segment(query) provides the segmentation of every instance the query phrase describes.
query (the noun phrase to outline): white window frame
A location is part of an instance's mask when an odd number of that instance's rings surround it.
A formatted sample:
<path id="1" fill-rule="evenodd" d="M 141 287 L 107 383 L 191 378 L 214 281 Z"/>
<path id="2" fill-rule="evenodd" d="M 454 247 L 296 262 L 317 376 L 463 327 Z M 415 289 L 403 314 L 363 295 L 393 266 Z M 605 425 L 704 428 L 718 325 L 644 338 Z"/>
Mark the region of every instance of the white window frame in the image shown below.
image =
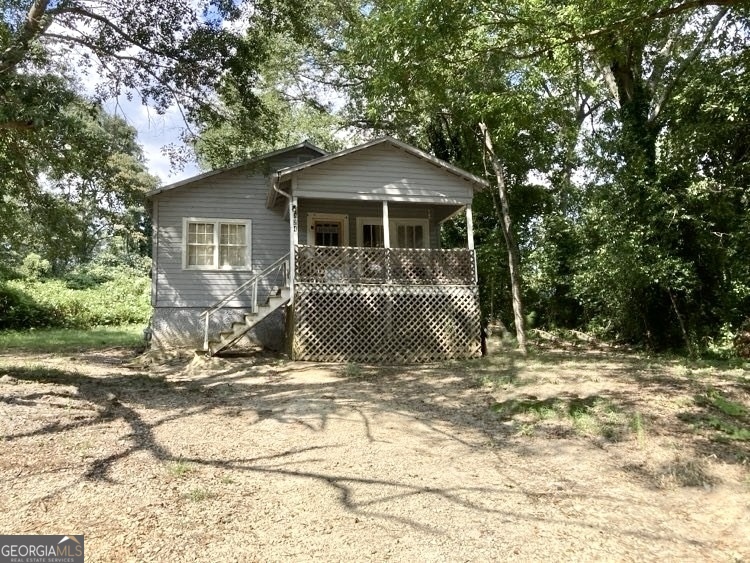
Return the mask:
<path id="1" fill-rule="evenodd" d="M 342 227 L 341 242 L 346 244 L 340 244 L 339 247 L 345 247 L 349 246 L 349 220 L 348 215 L 342 214 L 320 213 L 307 213 L 307 221 L 306 225 L 307 237 L 307 245 L 311 246 L 315 246 L 315 236 L 314 223 L 317 221 L 321 221 L 342 222 Z"/>
<path id="2" fill-rule="evenodd" d="M 362 248 L 363 244 L 363 229 L 364 225 L 376 225 L 381 226 L 383 225 L 383 221 L 382 217 L 356 217 L 357 238 L 357 246 Z"/>
<path id="3" fill-rule="evenodd" d="M 423 229 L 423 237 L 424 245 L 422 248 L 427 249 L 431 248 L 430 241 L 429 220 L 421 218 L 398 218 L 394 219 L 390 219 L 389 223 L 391 247 L 394 248 L 398 248 L 398 226 L 421 226 Z"/>
<path id="4" fill-rule="evenodd" d="M 251 232 L 252 222 L 250 219 L 234 219 L 214 218 L 184 217 L 182 223 L 182 269 L 187 270 L 233 271 L 252 271 L 251 254 L 252 256 L 251 247 L 252 236 Z M 219 266 L 220 246 L 220 233 L 222 224 L 239 224 L 245 226 L 246 238 L 246 245 L 245 266 Z M 188 225 L 192 223 L 214 224 L 214 249 L 213 264 L 209 265 L 188 265 Z"/>

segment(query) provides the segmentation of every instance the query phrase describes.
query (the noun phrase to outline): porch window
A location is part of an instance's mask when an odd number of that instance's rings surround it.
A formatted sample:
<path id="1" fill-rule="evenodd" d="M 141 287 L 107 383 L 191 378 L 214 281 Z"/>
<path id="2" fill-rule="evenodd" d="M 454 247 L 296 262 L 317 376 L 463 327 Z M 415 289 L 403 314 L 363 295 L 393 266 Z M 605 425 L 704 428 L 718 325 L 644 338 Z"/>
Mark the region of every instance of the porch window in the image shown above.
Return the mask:
<path id="1" fill-rule="evenodd" d="M 191 218 L 184 218 L 183 223 L 183 268 L 188 269 L 218 269 L 239 270 L 250 269 L 250 229 L 251 225 L 249 220 L 234 220 Z"/>
<path id="2" fill-rule="evenodd" d="M 314 226 L 315 234 L 315 246 L 340 246 L 341 234 L 341 224 L 338 222 L 316 222 Z"/>
<path id="3" fill-rule="evenodd" d="M 359 247 L 376 248 L 384 248 L 384 236 L 382 223 L 382 219 L 378 218 L 369 218 L 357 217 L 357 244 Z"/>
<path id="4" fill-rule="evenodd" d="M 348 240 L 348 218 L 346 215 L 325 213 L 308 213 L 307 216 L 308 229 L 307 244 L 317 246 L 331 246 L 336 247 L 349 245 Z"/>
<path id="5" fill-rule="evenodd" d="M 396 248 L 429 248 L 428 233 L 428 221 L 417 219 L 398 219 L 391 222 L 391 238 Z"/>

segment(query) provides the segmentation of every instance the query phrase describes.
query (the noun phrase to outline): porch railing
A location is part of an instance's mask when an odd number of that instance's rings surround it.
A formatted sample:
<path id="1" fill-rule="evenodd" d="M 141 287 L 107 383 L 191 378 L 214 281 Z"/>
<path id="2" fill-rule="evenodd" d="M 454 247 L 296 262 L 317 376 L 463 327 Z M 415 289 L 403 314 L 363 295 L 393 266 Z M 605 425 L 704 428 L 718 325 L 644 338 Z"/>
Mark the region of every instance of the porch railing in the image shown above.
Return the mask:
<path id="1" fill-rule="evenodd" d="M 342 247 L 320 247 L 297 245 L 295 257 L 295 281 L 299 283 L 431 285 L 475 285 L 474 251 L 467 249 L 421 249 Z"/>
<path id="2" fill-rule="evenodd" d="M 266 280 L 272 280 L 272 275 L 275 275 L 278 282 L 282 288 L 289 285 L 289 254 L 282 257 L 259 273 L 254 275 L 249 279 L 226 296 L 201 314 L 204 322 L 204 350 L 208 350 L 210 321 L 212 316 L 224 308 L 241 295 L 249 291 L 251 294 L 251 312 L 255 313 L 258 309 L 258 298 L 259 282 Z"/>

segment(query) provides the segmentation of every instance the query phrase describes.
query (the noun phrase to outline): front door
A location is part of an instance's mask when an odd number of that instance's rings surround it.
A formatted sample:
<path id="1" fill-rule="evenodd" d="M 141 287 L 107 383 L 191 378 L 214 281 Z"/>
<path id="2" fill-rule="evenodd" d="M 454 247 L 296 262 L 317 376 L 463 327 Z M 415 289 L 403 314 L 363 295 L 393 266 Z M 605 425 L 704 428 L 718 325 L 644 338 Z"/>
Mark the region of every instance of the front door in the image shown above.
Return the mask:
<path id="1" fill-rule="evenodd" d="M 347 223 L 348 219 L 345 215 L 312 213 L 308 215 L 308 244 L 315 246 L 327 246 L 331 247 L 348 246 L 348 234 Z"/>
<path id="2" fill-rule="evenodd" d="M 315 246 L 341 246 L 343 227 L 340 221 L 315 221 L 314 226 Z"/>

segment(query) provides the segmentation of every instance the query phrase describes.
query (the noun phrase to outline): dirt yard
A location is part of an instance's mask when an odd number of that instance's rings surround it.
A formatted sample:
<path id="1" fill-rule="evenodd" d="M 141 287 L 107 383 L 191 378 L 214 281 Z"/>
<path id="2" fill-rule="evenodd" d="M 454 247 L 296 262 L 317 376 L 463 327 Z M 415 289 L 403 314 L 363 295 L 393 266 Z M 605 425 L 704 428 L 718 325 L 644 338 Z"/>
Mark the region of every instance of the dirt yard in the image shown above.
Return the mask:
<path id="1" fill-rule="evenodd" d="M 315 559 L 357 561 L 591 560 L 750 561 L 750 369 L 723 365 L 700 364 L 600 351 L 545 351 L 526 359 L 502 350 L 485 359 L 432 366 L 399 368 L 291 363 L 260 356 L 208 360 L 195 357 L 150 360 L 126 350 L 116 349 L 70 355 L 0 354 L 0 529 L 4 533 L 85 533 L 87 561 L 279 561 Z"/>

